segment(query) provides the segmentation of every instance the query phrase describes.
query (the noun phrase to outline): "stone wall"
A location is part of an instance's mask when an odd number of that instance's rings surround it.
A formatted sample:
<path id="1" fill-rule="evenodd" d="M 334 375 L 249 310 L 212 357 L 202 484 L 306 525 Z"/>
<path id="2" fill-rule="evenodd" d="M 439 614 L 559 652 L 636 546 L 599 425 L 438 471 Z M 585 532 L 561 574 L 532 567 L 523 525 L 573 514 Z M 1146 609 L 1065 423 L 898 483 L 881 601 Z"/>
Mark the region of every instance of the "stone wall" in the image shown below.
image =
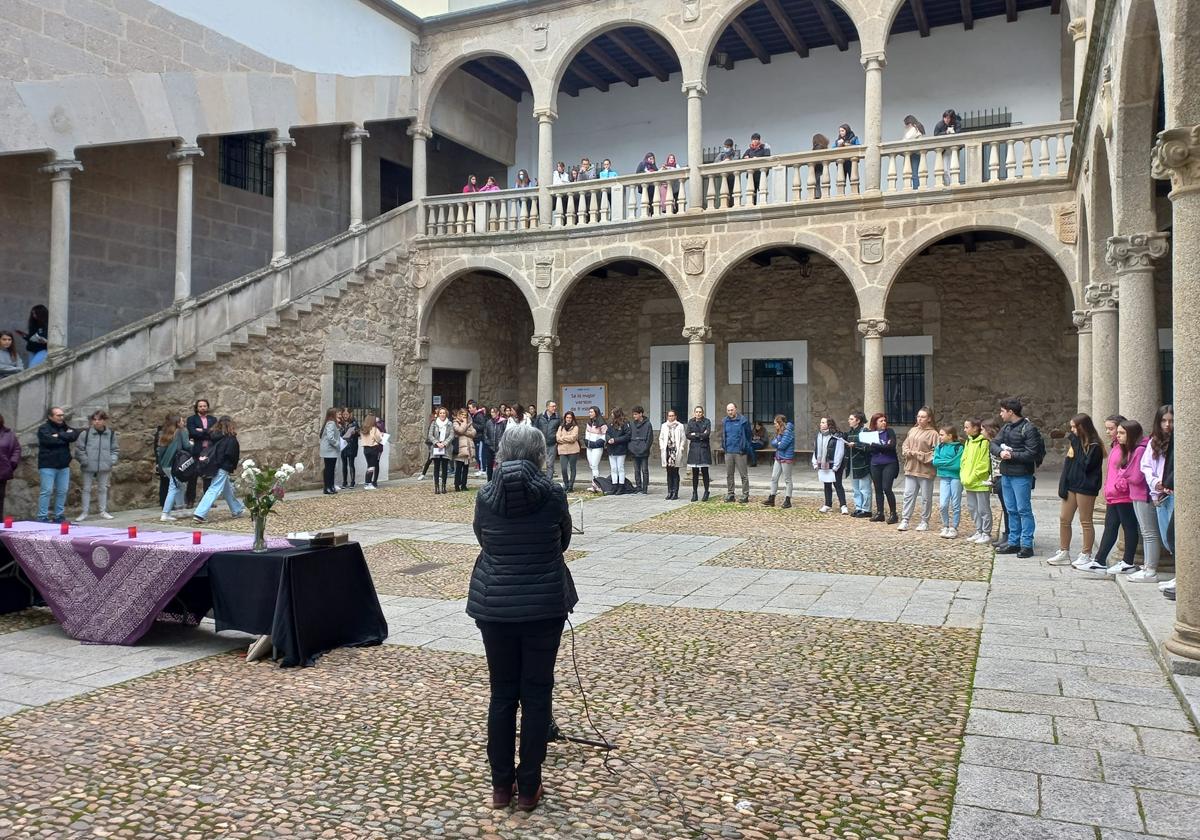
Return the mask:
<path id="1" fill-rule="evenodd" d="M 393 437 L 392 467 L 407 470 L 420 465 L 418 449 L 424 430 L 420 421 L 423 399 L 418 383 L 415 347 L 409 337 L 416 331 L 415 295 L 401 274 L 351 288 L 337 300 L 272 330 L 266 338 L 252 338 L 248 345 L 159 386 L 152 394 L 136 396 L 130 405 L 110 410 L 110 426 L 120 434 L 122 457 L 113 475 L 112 509 L 153 506 L 157 501 L 157 481 L 154 477 L 150 434 L 168 412 L 190 414 L 190 406 L 199 395 L 210 400 L 215 414 L 229 414 L 239 423 L 242 454 L 264 464 L 299 460 L 311 466 L 304 476 L 303 486 L 319 485 L 318 428 L 327 400 L 324 388 L 333 370 L 322 349 L 349 339 L 376 348 L 391 348 L 387 387 L 395 389 L 394 412 L 386 418 Z M 36 445 L 27 446 L 16 479 L 9 484 L 6 510 L 19 517 L 34 515 L 37 494 Z M 74 472 L 67 510 L 78 511 L 78 473 Z M 69 422 L 81 427 L 86 421 L 75 416 Z"/>

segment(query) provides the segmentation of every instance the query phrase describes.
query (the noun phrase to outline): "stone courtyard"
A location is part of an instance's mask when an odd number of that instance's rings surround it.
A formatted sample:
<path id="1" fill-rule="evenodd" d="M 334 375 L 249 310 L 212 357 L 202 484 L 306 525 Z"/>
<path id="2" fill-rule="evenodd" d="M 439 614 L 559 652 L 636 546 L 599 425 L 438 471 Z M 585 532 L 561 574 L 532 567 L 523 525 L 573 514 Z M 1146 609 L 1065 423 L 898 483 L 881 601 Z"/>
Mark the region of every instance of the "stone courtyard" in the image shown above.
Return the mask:
<path id="1" fill-rule="evenodd" d="M 1164 601 L 1151 591 L 1089 578 L 968 544 L 817 512 L 819 499 L 804 492 L 792 511 L 738 505 L 668 502 L 658 497 L 572 498 L 578 533 L 567 556 L 581 599 L 559 653 L 554 715 L 565 733 L 615 742 L 612 754 L 577 744 L 552 743 L 546 765 L 547 798 L 532 815 L 489 808 L 484 739 L 488 680 L 477 629 L 463 611 L 466 585 L 477 548 L 470 522 L 474 492 L 435 497 L 428 486 L 404 479 L 374 493 L 294 494 L 271 520 L 271 532 L 336 525 L 363 544 L 391 633 L 382 647 L 335 650 L 304 670 L 243 661 L 248 636 L 160 624 L 134 648 L 79 645 L 38 609 L 4 617 L 0 637 L 0 838 L 506 837 L 955 838 L 1200 838 L 1200 747 L 1194 723 L 1200 677 L 1166 676 L 1154 652 Z M 1050 544 L 1055 502 L 1038 498 L 1039 545 Z M 123 513 L 115 523 L 155 527 L 155 511 Z M 246 530 L 246 521 L 213 518 L 213 529 Z"/>

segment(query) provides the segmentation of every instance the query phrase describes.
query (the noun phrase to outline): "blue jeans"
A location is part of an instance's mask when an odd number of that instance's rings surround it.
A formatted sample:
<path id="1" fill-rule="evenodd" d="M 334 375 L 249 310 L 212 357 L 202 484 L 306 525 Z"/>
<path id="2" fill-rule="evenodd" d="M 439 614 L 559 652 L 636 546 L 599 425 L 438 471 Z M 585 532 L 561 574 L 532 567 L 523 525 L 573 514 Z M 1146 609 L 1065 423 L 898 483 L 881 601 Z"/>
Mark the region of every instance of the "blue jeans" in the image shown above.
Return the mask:
<path id="1" fill-rule="evenodd" d="M 1166 496 L 1162 503 L 1156 506 L 1155 510 L 1159 526 L 1159 532 L 1164 546 L 1174 555 L 1174 548 L 1173 539 L 1174 533 L 1173 528 L 1174 506 L 1174 493 Z"/>
<path id="2" fill-rule="evenodd" d="M 39 468 L 40 482 L 38 513 L 38 519 L 44 521 L 49 517 L 51 495 L 54 497 L 54 509 L 53 518 L 57 519 L 63 516 L 69 483 L 70 473 L 69 468 L 56 469 L 52 468 Z"/>
<path id="3" fill-rule="evenodd" d="M 194 517 L 205 518 L 219 496 L 223 496 L 231 512 L 235 517 L 241 515 L 245 507 L 237 500 L 233 483 L 229 478 L 229 474 L 224 470 L 218 470 L 217 474 L 209 488 L 194 511 Z"/>
<path id="4" fill-rule="evenodd" d="M 1008 544 L 1032 548 L 1036 524 L 1033 516 L 1031 500 L 1033 476 L 1006 476 L 1001 476 L 1001 486 L 1004 505 L 1009 517 Z"/>
<path id="5" fill-rule="evenodd" d="M 30 357 L 27 365 L 27 369 L 38 365 L 44 362 L 47 357 L 47 349 L 43 349 L 33 353 Z"/>
<path id="6" fill-rule="evenodd" d="M 872 485 L 870 475 L 859 478 L 851 478 L 855 510 L 869 512 L 872 510 Z"/>
<path id="7" fill-rule="evenodd" d="M 960 479 L 942 476 L 940 480 L 939 498 L 942 520 L 944 527 L 958 529 L 961 516 L 961 506 L 963 489 Z"/>
<path id="8" fill-rule="evenodd" d="M 184 492 L 184 487 L 172 474 L 168 476 L 169 483 L 168 488 L 162 509 L 162 514 L 170 514 L 173 509 L 177 496 Z"/>

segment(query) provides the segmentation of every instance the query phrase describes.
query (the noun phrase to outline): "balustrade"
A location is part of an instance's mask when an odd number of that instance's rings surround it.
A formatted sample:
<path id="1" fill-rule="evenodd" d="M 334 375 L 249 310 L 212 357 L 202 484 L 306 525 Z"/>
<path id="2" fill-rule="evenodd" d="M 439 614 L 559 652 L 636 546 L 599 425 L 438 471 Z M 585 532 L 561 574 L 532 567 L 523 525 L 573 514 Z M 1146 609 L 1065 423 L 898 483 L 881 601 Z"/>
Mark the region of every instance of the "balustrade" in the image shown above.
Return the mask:
<path id="1" fill-rule="evenodd" d="M 512 232 L 536 228 L 538 224 L 538 198 L 536 188 L 519 189 L 447 195 L 425 198 L 422 203 L 425 235 L 433 237 L 473 234 Z"/>

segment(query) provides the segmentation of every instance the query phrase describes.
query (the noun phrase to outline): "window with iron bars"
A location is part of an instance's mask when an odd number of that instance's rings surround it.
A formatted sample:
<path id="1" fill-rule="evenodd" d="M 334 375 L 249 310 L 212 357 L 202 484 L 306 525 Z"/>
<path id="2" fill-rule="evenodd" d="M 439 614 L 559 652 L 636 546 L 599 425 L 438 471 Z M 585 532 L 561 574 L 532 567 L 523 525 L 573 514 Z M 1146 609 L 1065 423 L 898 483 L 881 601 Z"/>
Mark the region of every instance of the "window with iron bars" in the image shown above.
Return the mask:
<path id="1" fill-rule="evenodd" d="M 925 373 L 925 357 L 921 355 L 909 355 L 907 356 L 884 356 L 884 367 L 885 412 L 891 424 L 909 425 L 915 423 L 917 413 L 925 401 L 926 388 Z"/>
<path id="2" fill-rule="evenodd" d="M 273 157 L 267 145 L 271 137 L 266 133 L 225 136 L 220 138 L 219 164 L 219 179 L 222 184 L 267 196 L 273 196 Z"/>
<path id="3" fill-rule="evenodd" d="M 384 407 L 386 367 L 377 365 L 335 363 L 333 367 L 334 378 L 333 389 L 333 402 L 336 407 L 348 407 L 355 418 L 361 423 L 368 414 L 379 414 Z"/>
<path id="4" fill-rule="evenodd" d="M 1163 404 L 1169 404 L 1173 403 L 1173 350 L 1160 350 L 1159 354 L 1160 360 L 1160 377 L 1162 397 Z"/>
<path id="5" fill-rule="evenodd" d="M 753 422 L 771 423 L 777 414 L 781 414 L 794 421 L 794 392 L 793 363 L 791 359 L 743 359 L 742 394 L 741 413 Z"/>
<path id="6" fill-rule="evenodd" d="M 662 418 L 654 418 L 656 422 L 661 422 L 665 418 L 668 411 L 674 410 L 681 421 L 686 421 L 690 414 L 687 404 L 688 400 L 688 388 L 689 366 L 688 361 L 664 361 L 662 365 L 661 388 L 661 402 Z"/>

